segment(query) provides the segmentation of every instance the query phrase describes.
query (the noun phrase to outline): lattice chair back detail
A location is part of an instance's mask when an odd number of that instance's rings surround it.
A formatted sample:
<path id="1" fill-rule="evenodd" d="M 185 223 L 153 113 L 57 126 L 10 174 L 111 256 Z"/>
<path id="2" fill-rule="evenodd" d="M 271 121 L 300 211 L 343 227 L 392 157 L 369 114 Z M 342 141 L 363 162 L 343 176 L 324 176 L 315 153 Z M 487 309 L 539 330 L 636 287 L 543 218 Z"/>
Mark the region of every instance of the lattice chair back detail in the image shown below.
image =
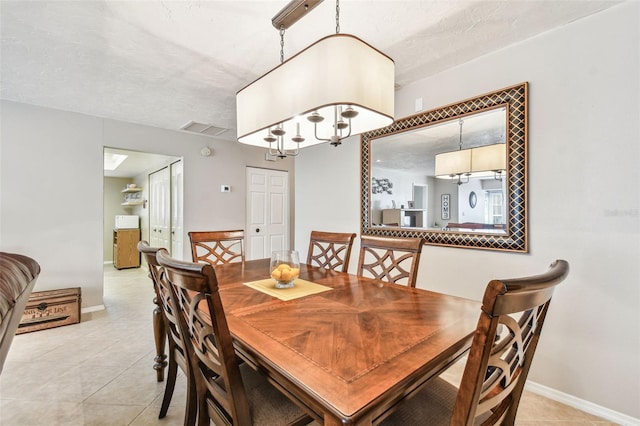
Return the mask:
<path id="1" fill-rule="evenodd" d="M 219 264 L 224 264 L 244 261 L 244 230 L 227 230 L 225 231 L 194 231 L 188 233 L 191 245 L 192 259 L 193 262 L 205 262 L 215 266 Z"/>
<path id="2" fill-rule="evenodd" d="M 404 284 L 412 287 L 416 286 L 418 268 L 423 242 L 420 238 L 391 238 L 367 236 L 362 236 L 358 266 L 358 275 L 372 277 L 380 280 L 398 284 Z"/>
<path id="3" fill-rule="evenodd" d="M 307 263 L 313 265 L 328 269 L 347 272 L 353 243 L 356 233 L 337 233 L 316 231 L 312 231 L 310 235 Z"/>
<path id="4" fill-rule="evenodd" d="M 514 424 L 516 414 L 521 396 L 555 287 L 567 277 L 569 270 L 569 264 L 563 260 L 556 260 L 546 273 L 536 276 L 513 279 L 491 281 L 486 288 L 483 299 L 482 310 L 457 397 L 451 424 L 472 425 L 477 417 L 490 416 L 483 424 Z"/>
<path id="5" fill-rule="evenodd" d="M 484 294 L 481 311 L 459 389 L 438 376 L 430 380 L 406 399 L 382 422 L 380 426 L 392 426 L 400 424 L 407 426 L 428 424 L 433 426 L 514 425 L 519 403 L 555 287 L 567 277 L 569 270 L 569 264 L 563 260 L 556 260 L 545 273 L 529 277 L 503 280 L 492 280 L 487 286 Z"/>
<path id="6" fill-rule="evenodd" d="M 186 262 L 171 258 L 165 250 L 159 250 L 157 257 L 172 288 L 175 304 L 181 326 L 189 340 L 191 349 L 191 365 L 195 378 L 198 398 L 198 426 L 208 425 L 212 422 L 217 425 L 274 425 L 279 424 L 302 425 L 309 423 L 313 420 L 246 363 L 239 364 L 235 351 L 218 288 L 218 283 L 214 268 L 209 264 Z"/>
<path id="7" fill-rule="evenodd" d="M 154 331 L 157 347 L 160 339 L 162 339 L 162 348 L 164 348 L 164 339 L 168 336 L 169 352 L 169 366 L 165 390 L 159 416 L 160 420 L 166 416 L 175 388 L 178 367 L 180 367 L 187 378 L 187 397 L 184 422 L 185 425 L 193 425 L 196 419 L 197 405 L 195 381 L 190 367 L 189 356 L 189 346 L 180 328 L 176 310 L 172 301 L 173 296 L 171 286 L 167 281 L 162 267 L 157 261 L 157 252 L 164 249 L 150 247 L 146 241 L 140 241 L 137 248 L 143 255 L 148 265 L 155 288 L 158 306 L 161 310 L 163 325 L 161 330 L 157 329 L 156 319 L 154 310 Z"/>
<path id="8" fill-rule="evenodd" d="M 232 419 L 241 424 L 251 424 L 251 420 L 243 382 L 241 378 L 225 316 L 217 314 L 224 311 L 218 291 L 215 273 L 211 265 L 180 263 L 165 256 L 163 252 L 159 256 L 160 262 L 165 266 L 168 279 L 173 284 L 179 311 L 193 350 L 193 365 L 198 365 L 197 377 L 199 405 L 199 411 L 206 410 L 209 417 L 213 414 L 214 424 L 223 424 L 234 423 Z M 221 411 L 208 409 L 209 404 L 222 407 Z M 225 389 L 232 389 L 237 398 L 232 398 L 232 394 Z M 201 308 L 201 301 L 206 305 L 206 311 Z M 215 379 L 223 377 L 223 383 Z M 205 416 L 204 411 L 198 416 Z"/>

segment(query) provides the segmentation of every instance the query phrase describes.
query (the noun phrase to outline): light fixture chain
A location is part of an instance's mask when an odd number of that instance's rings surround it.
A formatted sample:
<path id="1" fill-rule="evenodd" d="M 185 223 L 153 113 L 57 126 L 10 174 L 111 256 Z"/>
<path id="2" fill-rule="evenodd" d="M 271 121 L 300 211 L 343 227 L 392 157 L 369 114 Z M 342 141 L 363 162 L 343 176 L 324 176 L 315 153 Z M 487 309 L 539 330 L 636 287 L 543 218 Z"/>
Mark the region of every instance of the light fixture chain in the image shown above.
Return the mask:
<path id="1" fill-rule="evenodd" d="M 284 38 L 285 30 L 284 26 L 281 26 L 280 29 L 279 33 L 280 35 L 280 63 L 282 64 L 284 61 Z"/>
<path id="2" fill-rule="evenodd" d="M 339 19 L 340 11 L 339 0 L 336 0 L 336 34 L 339 34 L 340 32 L 340 26 Z"/>

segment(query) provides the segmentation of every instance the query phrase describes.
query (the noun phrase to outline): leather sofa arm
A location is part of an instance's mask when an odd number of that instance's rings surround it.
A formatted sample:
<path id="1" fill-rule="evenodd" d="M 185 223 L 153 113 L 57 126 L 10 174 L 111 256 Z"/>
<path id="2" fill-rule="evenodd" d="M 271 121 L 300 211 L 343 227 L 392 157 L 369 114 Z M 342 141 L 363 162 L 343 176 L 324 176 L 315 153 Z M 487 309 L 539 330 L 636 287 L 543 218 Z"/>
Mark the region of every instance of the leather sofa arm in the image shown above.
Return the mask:
<path id="1" fill-rule="evenodd" d="M 15 333 L 20 323 L 25 308 L 40 272 L 40 265 L 33 259 L 23 255 L 4 252 L 0 252 L 0 374 Z"/>

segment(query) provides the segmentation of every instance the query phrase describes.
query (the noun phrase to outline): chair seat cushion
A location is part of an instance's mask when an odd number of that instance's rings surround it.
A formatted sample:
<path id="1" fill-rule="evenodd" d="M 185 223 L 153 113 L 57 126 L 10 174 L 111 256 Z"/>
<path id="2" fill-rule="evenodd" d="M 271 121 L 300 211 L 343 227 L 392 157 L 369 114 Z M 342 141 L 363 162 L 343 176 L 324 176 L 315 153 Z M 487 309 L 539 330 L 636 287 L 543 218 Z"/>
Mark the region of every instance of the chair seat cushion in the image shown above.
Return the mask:
<path id="1" fill-rule="evenodd" d="M 458 390 L 458 388 L 443 379 L 437 377 L 430 381 L 417 395 L 401 403 L 396 411 L 384 420 L 380 425 L 389 426 L 428 425 L 432 426 L 437 425 L 449 425 Z"/>
<path id="2" fill-rule="evenodd" d="M 253 424 L 257 426 L 262 425 L 268 426 L 275 425 L 294 424 L 298 421 L 307 417 L 307 414 L 271 384 L 267 380 L 264 376 L 254 370 L 248 364 L 244 363 L 239 366 L 247 397 L 249 402 Z M 222 385 L 222 378 L 217 378 L 218 383 Z"/>

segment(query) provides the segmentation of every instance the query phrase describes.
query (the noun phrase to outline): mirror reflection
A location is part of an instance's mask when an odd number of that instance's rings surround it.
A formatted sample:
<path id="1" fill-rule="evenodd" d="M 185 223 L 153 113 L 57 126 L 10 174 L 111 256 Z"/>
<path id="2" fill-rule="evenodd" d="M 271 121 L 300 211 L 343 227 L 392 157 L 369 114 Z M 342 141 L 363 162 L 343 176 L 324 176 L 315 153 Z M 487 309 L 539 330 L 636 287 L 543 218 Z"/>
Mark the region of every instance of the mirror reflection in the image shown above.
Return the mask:
<path id="1" fill-rule="evenodd" d="M 424 244 L 524 252 L 528 252 L 527 187 L 527 99 L 528 85 L 526 82 L 395 120 L 392 125 L 361 134 L 361 235 L 422 238 Z"/>
<path id="2" fill-rule="evenodd" d="M 506 150 L 507 124 L 506 106 L 502 105 L 410 131 L 398 133 L 370 140 L 371 172 L 371 223 L 373 227 L 392 227 L 504 234 L 508 223 L 506 173 L 507 154 Z"/>

